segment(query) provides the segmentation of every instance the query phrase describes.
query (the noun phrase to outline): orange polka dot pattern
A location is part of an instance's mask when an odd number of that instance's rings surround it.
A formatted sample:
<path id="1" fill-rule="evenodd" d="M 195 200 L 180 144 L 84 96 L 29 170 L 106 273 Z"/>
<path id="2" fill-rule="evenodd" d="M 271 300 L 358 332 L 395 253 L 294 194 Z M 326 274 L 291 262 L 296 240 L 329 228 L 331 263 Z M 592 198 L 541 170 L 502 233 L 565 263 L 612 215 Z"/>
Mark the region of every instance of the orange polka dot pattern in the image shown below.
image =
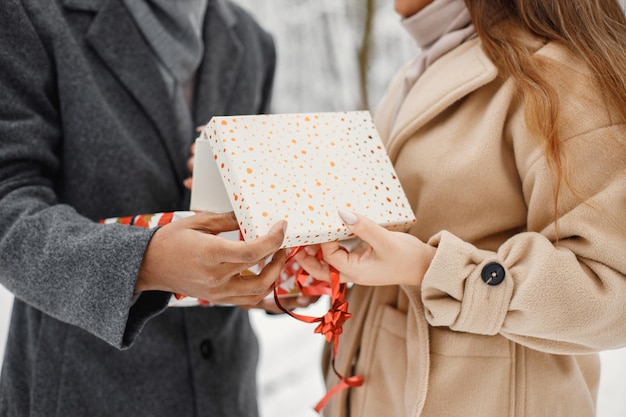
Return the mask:
<path id="1" fill-rule="evenodd" d="M 291 247 L 352 238 L 349 230 L 338 215 L 337 209 L 343 208 L 365 216 L 391 230 L 406 230 L 415 222 L 415 218 L 368 111 L 286 114 L 213 117 L 204 129 L 199 140 L 208 140 L 245 240 L 253 240 L 268 232 L 272 225 L 283 218 L 289 222 L 283 247 Z"/>

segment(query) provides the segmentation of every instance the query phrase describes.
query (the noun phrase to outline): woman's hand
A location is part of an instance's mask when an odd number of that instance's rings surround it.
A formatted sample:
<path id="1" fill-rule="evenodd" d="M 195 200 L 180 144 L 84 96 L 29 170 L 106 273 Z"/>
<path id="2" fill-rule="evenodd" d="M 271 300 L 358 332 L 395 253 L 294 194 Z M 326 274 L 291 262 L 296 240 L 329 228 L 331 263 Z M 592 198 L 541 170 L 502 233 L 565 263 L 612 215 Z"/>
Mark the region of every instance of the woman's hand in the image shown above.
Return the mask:
<path id="1" fill-rule="evenodd" d="M 237 221 L 233 213 L 218 214 L 210 213 L 200 213 L 188 218 L 179 220 L 162 227 L 155 232 L 147 248 L 136 284 L 136 291 L 161 290 L 191 296 L 217 304 L 255 305 L 272 291 L 274 282 L 278 280 L 286 259 L 285 250 L 279 250 L 283 240 L 286 222 L 282 221 L 274 225 L 269 233 L 252 242 L 235 241 L 216 236 L 222 232 L 239 230 Z M 272 259 L 258 275 L 240 274 L 273 254 Z"/>
<path id="2" fill-rule="evenodd" d="M 321 245 L 308 247 L 295 256 L 296 261 L 309 273 L 316 278 L 329 281 L 329 264 L 340 272 L 341 281 L 373 286 L 392 285 L 421 285 L 424 276 L 434 256 L 436 249 L 424 243 L 414 236 L 406 233 L 389 231 L 369 219 L 344 210 L 339 210 L 339 214 L 350 229 L 362 242 L 349 252 L 341 246 L 339 242 L 325 243 Z M 321 261 L 316 258 L 315 252 L 322 249 L 323 257 Z"/>

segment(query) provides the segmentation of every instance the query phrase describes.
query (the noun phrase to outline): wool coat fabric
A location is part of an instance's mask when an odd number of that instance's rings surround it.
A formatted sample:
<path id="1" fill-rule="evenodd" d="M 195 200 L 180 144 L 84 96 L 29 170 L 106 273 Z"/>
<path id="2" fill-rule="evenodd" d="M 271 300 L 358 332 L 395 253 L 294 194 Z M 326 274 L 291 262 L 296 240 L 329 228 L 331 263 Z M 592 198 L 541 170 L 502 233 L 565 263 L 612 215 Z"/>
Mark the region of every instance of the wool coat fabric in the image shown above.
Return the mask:
<path id="1" fill-rule="evenodd" d="M 123 225 L 100 225 L 99 218 L 188 209 L 188 195 L 181 183 L 188 174 L 186 164 L 194 134 L 178 138 L 173 106 L 154 55 L 121 0 L 6 0 L 0 10 L 0 281 L 15 297 L 0 385 L 0 416 L 257 416 L 255 373 L 258 356 L 258 344 L 245 311 L 235 308 L 166 308 L 170 293 L 146 292 L 132 305 L 136 276 L 152 231 Z M 194 123 L 206 123 L 214 115 L 263 113 L 268 110 L 275 63 L 274 41 L 246 13 L 226 0 L 210 0 L 204 27 L 205 57 L 197 74 Z"/>
<path id="2" fill-rule="evenodd" d="M 597 351 L 626 346 L 626 127 L 583 61 L 556 43 L 546 43 L 528 37 L 527 41 L 541 60 L 545 76 L 556 87 L 561 107 L 558 125 L 569 187 L 564 183 L 559 194 L 557 224 L 554 212 L 553 177 L 540 142 L 529 134 L 525 123 L 523 103 L 516 98 L 514 80 L 500 76 L 477 39 L 468 41 L 436 61 L 417 81 L 404 101 L 400 101 L 406 67 L 397 75 L 376 113 L 375 120 L 418 220 L 410 232 L 438 249 L 421 286 L 352 287 L 348 300 L 353 317 L 345 324 L 336 361 L 339 374 L 364 376 L 364 386 L 338 393 L 324 410 L 327 417 L 419 417 L 531 417 L 546 416 L 593 417 L 600 370 Z M 338 381 L 331 370 L 326 377 L 329 388 Z"/>

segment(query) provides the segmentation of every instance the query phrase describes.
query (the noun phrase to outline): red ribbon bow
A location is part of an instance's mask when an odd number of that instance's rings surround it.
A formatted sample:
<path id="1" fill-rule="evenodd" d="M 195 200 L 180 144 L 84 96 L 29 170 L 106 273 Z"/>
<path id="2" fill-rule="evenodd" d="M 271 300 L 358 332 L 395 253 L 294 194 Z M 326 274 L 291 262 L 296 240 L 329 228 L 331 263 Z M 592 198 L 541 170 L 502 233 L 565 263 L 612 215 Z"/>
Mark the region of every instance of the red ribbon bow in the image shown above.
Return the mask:
<path id="1" fill-rule="evenodd" d="M 346 285 L 340 285 L 340 274 L 334 267 L 330 266 L 331 296 L 331 307 L 327 313 L 321 317 L 306 316 L 297 314 L 283 307 L 280 303 L 276 286 L 274 286 L 274 299 L 277 306 L 285 313 L 301 321 L 308 323 L 320 322 L 314 333 L 320 333 L 324 335 L 327 341 L 333 343 L 332 365 L 334 372 L 341 381 L 325 394 L 315 407 L 315 411 L 319 413 L 330 399 L 333 396 L 344 389 L 352 387 L 358 387 L 362 385 L 364 380 L 361 376 L 344 377 L 336 370 L 335 363 L 335 359 L 337 354 L 339 338 L 343 331 L 343 324 L 352 316 L 348 311 L 348 304 L 345 300 L 347 289 Z M 298 284 L 302 283 L 306 280 L 299 279 L 303 276 L 308 279 L 308 274 L 301 268 L 298 274 Z M 288 261 L 305 247 L 298 247 L 289 254 Z M 320 250 L 316 256 L 321 260 L 322 254 Z"/>
<path id="2" fill-rule="evenodd" d="M 348 303 L 342 300 L 336 299 L 330 309 L 321 319 L 320 323 L 315 330 L 315 333 L 319 333 L 323 334 L 328 342 L 332 340 L 337 341 L 339 336 L 343 331 L 342 326 L 344 322 L 352 316 L 347 310 Z"/>

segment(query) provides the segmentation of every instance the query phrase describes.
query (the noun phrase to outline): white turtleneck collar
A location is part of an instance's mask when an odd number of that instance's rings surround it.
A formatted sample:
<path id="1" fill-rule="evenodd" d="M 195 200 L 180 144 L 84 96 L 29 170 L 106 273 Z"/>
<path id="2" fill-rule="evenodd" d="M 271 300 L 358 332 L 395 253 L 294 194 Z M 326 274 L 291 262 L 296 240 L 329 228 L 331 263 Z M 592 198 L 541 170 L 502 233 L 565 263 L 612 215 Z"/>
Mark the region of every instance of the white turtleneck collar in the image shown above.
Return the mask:
<path id="1" fill-rule="evenodd" d="M 476 33 L 464 0 L 435 0 L 414 15 L 402 20 L 403 26 L 421 49 L 421 53 L 413 62 L 407 73 L 405 81 L 405 93 L 409 90 L 422 73 L 436 60 L 468 39 L 474 37 Z"/>

